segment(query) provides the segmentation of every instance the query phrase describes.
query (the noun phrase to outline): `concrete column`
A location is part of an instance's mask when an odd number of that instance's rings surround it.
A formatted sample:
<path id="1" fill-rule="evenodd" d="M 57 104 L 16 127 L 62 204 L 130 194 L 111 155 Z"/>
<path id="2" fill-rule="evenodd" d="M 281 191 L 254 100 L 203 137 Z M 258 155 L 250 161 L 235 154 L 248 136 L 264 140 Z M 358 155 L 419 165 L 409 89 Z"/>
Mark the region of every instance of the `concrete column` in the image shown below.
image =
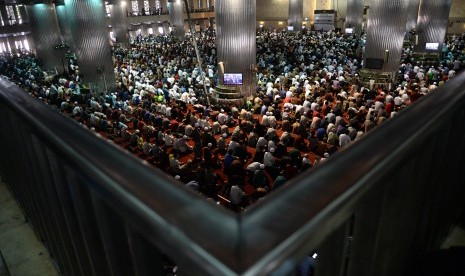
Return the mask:
<path id="1" fill-rule="evenodd" d="M 447 29 L 451 4 L 451 0 L 420 0 L 420 9 L 419 9 L 417 26 L 418 44 L 413 49 L 417 52 L 434 52 L 439 53 L 441 52 Z M 432 49 L 431 46 L 436 46 L 428 43 L 437 43 L 438 49 L 436 50 Z"/>
<path id="2" fill-rule="evenodd" d="M 144 15 L 142 12 L 142 11 L 144 7 L 144 0 L 137 0 L 138 2 L 138 15 Z"/>
<path id="3" fill-rule="evenodd" d="M 294 32 L 301 31 L 302 29 L 303 6 L 303 0 L 289 0 L 289 13 L 288 26 L 292 26 Z"/>
<path id="4" fill-rule="evenodd" d="M 6 38 L 6 42 L 5 44 L 7 51 L 12 52 L 14 49 L 14 41 L 12 45 L 11 40 L 13 40 L 9 38 L 12 38 L 7 36 Z"/>
<path id="5" fill-rule="evenodd" d="M 150 25 L 150 29 L 151 27 L 153 31 L 152 35 L 154 36 L 158 36 L 159 34 L 158 28 L 160 24 L 158 23 L 153 23 Z"/>
<path id="6" fill-rule="evenodd" d="M 163 34 L 165 35 L 169 35 L 170 33 L 170 23 L 165 21 L 165 22 L 162 23 L 163 30 Z"/>
<path id="7" fill-rule="evenodd" d="M 109 34 L 107 29 L 104 6 L 102 1 L 94 0 L 65 0 L 65 5 L 76 50 L 77 62 L 82 83 L 88 85 L 93 92 L 100 94 L 113 91 L 116 87 L 111 50 L 109 42 Z"/>
<path id="8" fill-rule="evenodd" d="M 331 1 L 329 0 L 315 0 L 316 4 L 315 5 L 315 9 L 318 10 L 327 10 L 331 9 Z"/>
<path id="9" fill-rule="evenodd" d="M 256 0 L 217 0 L 215 8 L 216 19 L 217 49 L 217 62 L 224 62 L 224 73 L 241 73 L 243 77 L 243 84 L 241 87 L 243 95 L 251 96 L 255 93 L 256 83 L 256 73 L 254 70 L 256 62 Z"/>
<path id="10" fill-rule="evenodd" d="M 404 36 L 406 20 L 407 1 L 401 0 L 392 0 L 388 1 L 382 0 L 371 0 L 370 5 L 370 9 L 367 26 L 367 40 L 365 48 L 365 53 L 364 68 L 368 69 L 375 72 L 386 72 L 392 74 L 392 78 L 398 72 L 400 59 L 401 58 Z"/>
<path id="11" fill-rule="evenodd" d="M 70 51 L 74 52 L 74 44 L 72 35 L 65 6 L 66 5 L 60 4 L 62 5 L 55 5 L 56 12 L 62 39 L 63 43 L 67 44 L 70 48 Z"/>
<path id="12" fill-rule="evenodd" d="M 183 38 L 185 33 L 184 24 L 183 13 L 184 15 L 184 4 L 183 0 L 170 0 L 172 1 L 168 1 L 168 5 L 169 15 L 170 22 L 173 33 L 174 36 L 178 38 Z"/>
<path id="13" fill-rule="evenodd" d="M 407 32 L 411 31 L 412 29 L 416 29 L 417 24 L 420 1 L 421 0 L 409 0 L 407 12 L 407 16 L 406 29 Z"/>
<path id="14" fill-rule="evenodd" d="M 45 70 L 56 70 L 60 73 L 63 73 L 64 61 L 64 56 L 66 52 L 66 49 L 60 48 L 56 49 L 55 46 L 62 43 L 61 35 L 57 15 L 54 4 L 47 4 L 41 3 L 28 6 L 29 12 L 31 33 L 35 43 L 37 57 Z"/>
<path id="15" fill-rule="evenodd" d="M 150 0 L 149 3 L 150 9 L 150 13 L 152 16 L 155 12 L 156 10 L 156 0 Z"/>
<path id="16" fill-rule="evenodd" d="M 358 38 L 361 34 L 362 30 L 363 19 L 364 1 L 362 0 L 347 0 L 347 12 L 346 17 L 345 28 L 353 28 L 354 32 L 354 33 Z"/>
<path id="17" fill-rule="evenodd" d="M 165 13 L 168 11 L 168 7 L 167 2 L 169 0 L 160 0 L 161 10 L 164 14 Z"/>
<path id="18" fill-rule="evenodd" d="M 148 30 L 149 26 L 147 24 L 143 23 L 141 24 L 142 36 L 145 37 L 149 35 Z"/>
<path id="19" fill-rule="evenodd" d="M 114 35 L 116 39 L 116 43 L 126 48 L 129 44 L 129 38 L 127 22 L 127 15 L 126 11 L 127 7 L 127 2 L 123 0 L 115 0 L 112 8 L 110 17 L 111 23 L 113 30 Z"/>
<path id="20" fill-rule="evenodd" d="M 209 28 L 217 30 L 216 29 L 216 23 L 215 18 L 209 18 Z"/>
<path id="21" fill-rule="evenodd" d="M 209 4 L 207 0 L 199 0 L 200 4 L 202 8 L 209 8 Z"/>
<path id="22" fill-rule="evenodd" d="M 347 16 L 348 2 L 348 0 L 333 0 L 331 9 L 335 10 L 336 15 L 335 16 L 335 27 L 342 30 L 342 32 L 345 30 L 341 29 L 344 27 L 344 20 Z"/>

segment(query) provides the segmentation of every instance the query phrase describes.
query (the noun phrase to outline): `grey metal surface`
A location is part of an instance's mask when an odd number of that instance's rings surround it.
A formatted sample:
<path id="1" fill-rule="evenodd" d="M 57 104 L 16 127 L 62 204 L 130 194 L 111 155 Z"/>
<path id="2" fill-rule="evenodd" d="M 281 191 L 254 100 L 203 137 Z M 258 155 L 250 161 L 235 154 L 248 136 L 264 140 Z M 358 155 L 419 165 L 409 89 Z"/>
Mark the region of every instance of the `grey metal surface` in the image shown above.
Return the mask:
<path id="1" fill-rule="evenodd" d="M 330 267 L 332 261 L 340 266 L 347 262 L 348 275 L 408 275 L 408 265 L 424 254 L 438 248 L 442 238 L 455 218 L 464 207 L 465 177 L 461 170 L 465 160 L 465 91 L 463 87 L 465 74 L 460 74 L 362 138 L 343 151 L 332 156 L 327 162 L 292 179 L 286 185 L 240 215 L 229 213 L 184 188 L 161 171 L 93 134 L 25 93 L 5 79 L 0 79 L 0 128 L 7 131 L 0 131 L 1 171 L 40 237 L 46 241 L 49 249 L 69 275 L 113 275 L 127 274 L 150 275 L 160 269 L 159 254 L 166 254 L 191 275 L 290 275 L 302 258 L 314 250 L 332 258 L 320 262 L 321 275 L 332 275 L 332 271 L 344 271 L 341 267 Z M 352 217 L 354 232 L 350 253 L 345 255 L 346 226 Z M 154 260 L 139 257 L 147 254 L 155 256 Z"/>
<path id="2" fill-rule="evenodd" d="M 184 17 L 184 5 L 183 0 L 170 0 L 172 1 L 168 1 L 168 5 L 170 24 L 172 29 L 170 30 L 172 31 L 174 36 L 178 38 L 183 38 L 185 34 L 184 20 L 183 15 Z"/>
<path id="3" fill-rule="evenodd" d="M 127 47 L 129 44 L 129 35 L 128 31 L 127 22 L 126 8 L 127 4 L 122 0 L 115 0 L 113 6 L 112 4 L 110 19 L 113 32 L 116 39 L 116 43 L 121 45 L 123 47 Z"/>
<path id="4" fill-rule="evenodd" d="M 104 235 L 96 220 L 95 200 L 103 200 L 115 214 L 121 217 L 146 241 L 174 260 L 181 266 L 191 268 L 190 272 L 199 275 L 232 275 L 239 265 L 235 255 L 229 253 L 237 250 L 239 232 L 235 216 L 183 187 L 176 181 L 159 170 L 93 134 L 78 124 L 59 114 L 6 80 L 0 78 L 0 128 L 13 130 L 0 133 L 2 156 L 0 167 L 5 180 L 19 196 L 20 203 L 41 237 L 48 242 L 51 253 L 58 258 L 65 241 L 73 241 L 73 248 L 67 247 L 67 254 L 78 255 L 79 262 L 68 262 L 69 267 L 63 266 L 66 272 L 75 271 L 78 267 L 85 271 L 71 275 L 109 275 L 110 267 L 106 260 L 115 252 L 109 252 Z M 46 205 L 55 203 L 57 199 L 41 191 L 46 182 L 59 195 L 58 202 L 63 205 L 57 210 L 47 210 Z M 36 150 L 17 152 L 14 147 L 4 147 L 17 143 L 33 144 Z M 64 241 L 60 240 L 53 225 L 65 225 Z M 34 165 L 42 162 L 48 170 L 43 172 Z M 42 177 L 34 180 L 34 174 L 24 174 L 23 171 L 34 171 Z M 36 155 L 36 151 L 44 151 L 48 154 Z M 54 215 L 55 211 L 62 213 L 59 217 Z M 109 227 L 120 227 L 110 223 Z M 31 136 L 37 138 L 31 142 Z M 16 124 L 23 127 L 12 127 Z M 90 270 L 90 274 L 84 272 Z"/>
<path id="5" fill-rule="evenodd" d="M 359 37 L 362 31 L 363 18 L 364 2 L 363 0 L 347 0 L 347 12 L 345 24 L 345 28 L 354 28 L 354 33 Z"/>
<path id="6" fill-rule="evenodd" d="M 412 30 L 412 29 L 416 29 L 417 25 L 418 14 L 419 10 L 420 0 L 408 0 L 407 18 L 406 27 L 406 31 L 408 32 Z"/>
<path id="7" fill-rule="evenodd" d="M 28 7 L 30 12 L 28 12 L 32 34 L 34 41 L 37 56 L 39 59 L 45 70 L 56 70 L 60 73 L 63 73 L 63 66 L 64 52 L 63 50 L 55 49 L 54 46 L 62 43 L 62 40 L 57 15 L 54 4 L 36 4 Z"/>
<path id="8" fill-rule="evenodd" d="M 65 5 L 76 52 L 77 60 L 81 77 L 81 83 L 86 84 L 94 92 L 100 94 L 106 92 L 113 92 L 116 86 L 110 45 L 109 42 L 109 34 L 106 22 L 103 2 L 92 0 L 65 0 Z"/>
<path id="9" fill-rule="evenodd" d="M 388 1 L 380 0 L 371 0 L 369 14 L 367 24 L 367 34 L 365 50 L 365 59 L 370 58 L 385 59 L 385 50 L 389 50 L 389 58 L 384 63 L 383 69 L 379 70 L 375 69 L 369 69 L 375 71 L 381 71 L 395 74 L 398 70 L 399 64 L 402 52 L 406 20 L 407 1 L 401 0 L 392 0 Z"/>
<path id="10" fill-rule="evenodd" d="M 255 253 L 244 255 L 244 265 L 248 267 L 247 275 L 265 274 L 284 266 L 293 267 L 301 258 L 290 257 L 292 252 L 301 257 L 319 245 L 328 235 L 345 223 L 350 216 L 355 215 L 356 220 L 354 230 L 357 235 L 353 241 L 355 248 L 349 260 L 350 275 L 403 275 L 413 261 L 438 247 L 437 243 L 447 230 L 441 229 L 450 225 L 464 207 L 463 196 L 465 192 L 463 184 L 465 180 L 459 169 L 465 161 L 464 143 L 456 144 L 456 140 L 465 139 L 464 111 L 465 97 L 463 86 L 465 73 L 419 101 L 382 126 L 364 137 L 345 151 L 332 157 L 330 161 L 288 183 L 286 189 L 265 199 L 262 204 L 251 209 L 242 217 L 243 241 L 243 252 Z M 448 137 L 441 136 L 436 143 L 431 143 L 439 133 L 449 133 Z M 452 201 L 461 206 L 450 204 L 448 196 L 453 196 Z M 445 122 L 449 122 L 455 131 L 451 132 Z M 443 183 L 442 178 L 448 179 Z M 256 254 L 262 257 L 255 258 Z"/>
<path id="11" fill-rule="evenodd" d="M 439 43 L 439 48 L 436 52 L 440 54 L 448 26 L 448 19 L 451 6 L 451 0 L 435 0 L 437 1 L 429 0 L 422 0 L 419 9 L 417 26 L 418 44 L 413 48 L 417 52 L 424 52 L 426 43 Z"/>
<path id="12" fill-rule="evenodd" d="M 336 20 L 337 20 L 336 24 L 335 24 L 337 28 L 342 28 L 347 17 L 348 5 L 349 5 L 348 1 L 350 0 L 333 0 L 332 3 L 333 7 L 331 8 L 334 9 L 336 12 Z"/>
<path id="13" fill-rule="evenodd" d="M 303 7 L 303 0 L 289 0 L 289 13 L 288 26 L 292 26 L 293 27 L 293 31 L 298 32 L 296 31 L 301 31 L 302 27 Z"/>
<path id="14" fill-rule="evenodd" d="M 70 51 L 74 53 L 74 43 L 68 20 L 68 17 L 66 13 L 66 9 L 64 5 L 62 4 L 59 5 L 55 4 L 55 7 L 59 25 L 61 33 L 62 41 L 70 47 Z"/>
<path id="15" fill-rule="evenodd" d="M 255 93 L 256 81 L 256 73 L 254 69 L 256 61 L 256 0 L 218 0 L 215 5 L 217 56 L 217 62 L 224 62 L 224 73 L 241 73 L 243 76 L 242 94 L 251 96 Z"/>

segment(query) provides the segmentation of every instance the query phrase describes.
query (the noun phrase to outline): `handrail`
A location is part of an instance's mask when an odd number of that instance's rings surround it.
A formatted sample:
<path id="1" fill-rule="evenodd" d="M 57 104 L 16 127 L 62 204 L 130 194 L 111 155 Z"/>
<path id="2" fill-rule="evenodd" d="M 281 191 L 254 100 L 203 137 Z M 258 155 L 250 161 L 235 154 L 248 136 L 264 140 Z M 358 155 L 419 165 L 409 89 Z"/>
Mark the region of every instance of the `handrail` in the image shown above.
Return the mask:
<path id="1" fill-rule="evenodd" d="M 143 236 L 144 242 L 151 244 L 171 258 L 189 274 L 214 275 L 248 275 L 291 274 L 301 258 L 316 249 L 324 253 L 334 233 L 341 233 L 350 217 L 355 217 L 355 235 L 352 255 L 345 257 L 354 263 L 348 268 L 355 275 L 386 275 L 393 272 L 397 275 L 405 269 L 402 262 L 433 247 L 453 219 L 453 214 L 465 204 L 455 197 L 462 195 L 464 178 L 458 169 L 464 160 L 465 111 L 465 74 L 460 74 L 398 115 L 316 168 L 305 172 L 242 214 L 236 215 L 220 208 L 184 188 L 155 168 L 101 139 L 77 124 L 71 122 L 3 78 L 0 79 L 0 121 L 15 117 L 28 127 L 19 127 L 22 141 L 40 141 L 45 149 L 67 162 L 67 166 L 80 177 L 79 186 L 89 190 L 93 206 L 109 205 L 119 219 L 110 220 L 122 221 Z M 14 159 L 14 145 L 4 144 L 8 137 L 2 132 L 0 136 L 0 146 Z M 5 162 L 0 161 L 2 173 L 8 176 L 7 183 L 15 187 L 14 173 L 4 171 Z M 102 233 L 106 256 L 111 260 L 112 244 Z M 405 233 L 397 242 L 392 242 L 386 231 Z M 415 213 L 416 208 L 423 205 L 438 216 Z M 344 241 L 343 237 L 331 250 L 342 255 Z M 413 231 L 425 225 L 430 226 L 431 234 L 419 234 Z M 432 167 L 435 163 L 429 152 L 439 156 L 439 169 Z M 371 261 L 368 266 L 360 265 L 364 253 Z M 327 267 L 320 265 L 322 275 L 332 275 Z M 444 133 L 449 143 L 436 139 L 437 134 Z M 398 260 L 384 252 L 402 253 Z M 101 222 L 96 230 L 105 233 L 105 223 Z M 414 175 L 411 170 L 423 167 L 422 174 Z M 448 185 L 436 186 L 443 176 Z M 448 197 L 450 206 L 445 205 L 440 196 Z M 96 217 L 106 219 L 96 207 Z M 399 230 L 398 223 L 410 224 Z M 436 154 L 454 148 L 454 152 Z M 130 249 L 130 255 L 137 255 L 135 249 Z M 363 240 L 363 233 L 373 233 Z M 334 266 L 341 266 L 342 256 Z M 410 207 L 402 215 L 404 205 Z M 401 246 L 403 240 L 412 243 Z M 57 187 L 70 184 L 56 183 Z M 34 183 L 23 183 L 28 187 Z M 447 209 L 450 215 L 443 215 Z"/>
<path id="2" fill-rule="evenodd" d="M 276 266 L 284 263 L 294 254 L 301 251 L 302 244 L 298 242 L 305 240 L 307 248 L 316 248 L 328 233 L 327 229 L 336 229 L 351 215 L 358 200 L 371 190 L 375 189 L 381 181 L 402 165 L 400 161 L 410 160 L 417 150 L 421 149 L 426 139 L 431 139 L 432 134 L 437 132 L 459 112 L 465 111 L 465 74 L 461 74 L 453 80 L 448 82 L 429 95 L 421 99 L 401 113 L 361 139 L 345 150 L 331 158 L 330 162 L 324 163 L 317 169 L 299 176 L 289 184 L 288 188 L 265 199 L 262 204 L 251 209 L 242 218 L 243 232 L 248 234 L 243 242 L 243 250 L 250 256 L 245 265 L 250 267 L 246 273 L 250 275 L 266 272 L 277 267 L 270 267 L 270 263 Z M 288 214 L 299 214 L 290 220 Z M 434 168 L 426 168 L 427 171 Z M 257 243 L 263 246 L 257 247 Z"/>
<path id="3" fill-rule="evenodd" d="M 79 170 L 92 179 L 93 188 L 129 220 L 137 228 L 144 230 L 144 234 L 149 234 L 148 230 L 158 233 L 157 237 L 147 237 L 165 251 L 171 253 L 172 257 L 185 266 L 194 267 L 194 262 L 202 273 L 233 274 L 231 268 L 223 266 L 223 262 L 234 268 L 234 259 L 226 253 L 234 251 L 238 240 L 235 217 L 225 210 L 186 190 L 158 169 L 148 164 L 102 139 L 97 137 L 78 124 L 66 119 L 56 111 L 45 105 L 2 77 L 0 81 L 0 102 L 4 102 L 32 128 L 32 132 L 46 142 L 45 147 L 51 147 L 60 155 L 66 156 L 75 170 Z"/>

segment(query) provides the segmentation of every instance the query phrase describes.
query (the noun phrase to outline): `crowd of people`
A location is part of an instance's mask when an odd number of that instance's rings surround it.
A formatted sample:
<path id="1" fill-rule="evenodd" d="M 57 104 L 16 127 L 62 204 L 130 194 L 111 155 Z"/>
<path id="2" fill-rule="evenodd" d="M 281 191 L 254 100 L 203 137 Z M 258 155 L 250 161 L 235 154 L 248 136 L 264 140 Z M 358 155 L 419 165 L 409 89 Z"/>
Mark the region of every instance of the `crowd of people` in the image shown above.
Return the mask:
<path id="1" fill-rule="evenodd" d="M 130 48 L 113 47 L 113 56 L 117 83 L 115 91 L 105 94 L 85 93 L 79 77 L 79 70 L 73 66 L 67 75 L 49 76 L 42 71 L 37 60 L 32 54 L 19 55 L 3 55 L 0 59 L 0 73 L 12 79 L 26 91 L 77 120 L 87 127 L 155 164 L 187 186 L 217 201 L 221 201 L 238 211 L 257 201 L 269 192 L 281 189 L 296 175 L 324 161 L 333 153 L 349 145 L 374 128 L 454 76 L 463 67 L 465 35 L 451 36 L 444 44 L 441 62 L 424 63 L 416 61 L 409 46 L 404 49 L 396 85 L 366 83 L 358 76 L 363 63 L 364 40 L 332 32 L 307 31 L 296 33 L 272 30 L 260 30 L 257 34 L 257 93 L 242 106 L 208 105 L 204 85 L 210 95 L 218 84 L 215 31 L 209 29 L 198 34 L 198 43 L 202 61 L 206 67 L 203 72 L 198 71 L 194 48 L 189 39 L 177 40 L 171 36 L 149 36 L 132 42 Z"/>

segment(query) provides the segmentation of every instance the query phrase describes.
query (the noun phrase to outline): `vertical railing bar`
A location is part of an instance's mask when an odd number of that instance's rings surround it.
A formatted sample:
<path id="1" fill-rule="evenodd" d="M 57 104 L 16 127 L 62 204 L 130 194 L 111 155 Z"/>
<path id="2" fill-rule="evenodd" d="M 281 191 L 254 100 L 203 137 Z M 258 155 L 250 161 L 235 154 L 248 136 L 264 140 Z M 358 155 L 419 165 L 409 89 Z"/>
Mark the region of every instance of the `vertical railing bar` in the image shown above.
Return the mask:
<path id="1" fill-rule="evenodd" d="M 47 225 L 48 228 L 53 227 L 50 231 L 57 233 L 57 237 L 62 248 L 63 253 L 66 259 L 60 260 L 63 264 L 63 273 L 66 274 L 70 273 L 73 275 L 78 275 L 80 270 L 75 267 L 79 264 L 79 261 L 74 253 L 72 241 L 68 231 L 67 232 L 64 216 L 62 212 L 63 208 L 58 198 L 54 185 L 53 174 L 58 172 L 53 173 L 49 165 L 50 161 L 45 148 L 41 141 L 36 136 L 32 135 L 32 147 L 36 156 L 40 157 L 40 161 L 37 164 L 42 175 L 41 179 L 43 180 L 42 187 L 48 198 L 49 209 L 49 213 L 55 225 Z"/>
<path id="2" fill-rule="evenodd" d="M 68 167 L 65 167 L 65 173 L 67 176 L 67 184 L 73 198 L 72 199 L 77 216 L 77 220 L 82 234 L 83 235 L 85 247 L 93 268 L 93 275 L 97 276 L 104 275 L 111 275 L 101 240 L 98 233 L 97 222 L 95 216 L 94 217 L 95 212 L 91 203 L 90 192 L 87 190 L 89 186 L 93 185 L 90 180 L 84 181 L 81 175 L 77 174 L 74 170 Z"/>
<path id="3" fill-rule="evenodd" d="M 46 150 L 48 158 L 48 164 L 53 172 L 53 181 L 52 181 L 56 191 L 58 200 L 62 207 L 63 216 L 65 220 L 66 227 L 72 242 L 75 253 L 77 256 L 77 264 L 79 267 L 79 275 L 93 275 L 93 267 L 86 250 L 83 237 L 78 224 L 76 212 L 74 209 L 73 200 L 67 187 L 67 181 L 64 175 L 65 170 L 63 166 L 58 164 L 63 164 L 62 160 L 58 161 L 59 159 L 50 150 Z"/>
<path id="4" fill-rule="evenodd" d="M 19 170 L 16 175 L 19 181 L 14 183 L 15 187 L 20 189 L 21 196 L 24 196 L 24 202 L 26 205 L 22 207 L 27 219 L 31 221 L 30 225 L 35 230 L 39 237 L 47 247 L 48 235 L 44 227 L 44 218 L 40 211 L 37 200 L 35 198 L 35 193 L 31 191 L 30 183 L 34 183 L 34 180 L 29 173 L 24 173 L 32 170 L 32 166 L 28 161 L 27 152 L 23 150 L 17 152 L 18 160 L 16 164 Z M 12 136 L 16 144 L 25 145 L 24 136 L 24 125 L 18 123 L 19 118 L 15 117 L 11 122 L 15 125 L 10 125 L 10 131 L 12 132 Z M 55 252 L 49 252 L 52 254 Z"/>
<path id="5" fill-rule="evenodd" d="M 145 239 L 134 229 L 130 225 L 126 223 L 125 225 L 126 229 L 127 237 L 129 245 L 129 249 L 132 261 L 134 265 L 135 271 L 135 276 L 144 276 L 161 275 L 165 273 L 163 269 L 163 264 L 160 252 L 149 242 Z"/>
<path id="6" fill-rule="evenodd" d="M 117 276 L 134 275 L 134 268 L 129 253 L 129 249 L 125 224 L 121 217 L 116 213 L 93 191 L 91 193 L 91 198 L 98 224 L 98 228 L 105 252 L 106 252 L 107 261 L 110 265 L 110 268 L 112 275 Z"/>
<path id="7" fill-rule="evenodd" d="M 59 271 L 64 271 L 64 267 L 70 265 L 67 256 L 66 251 L 61 240 L 60 233 L 57 229 L 58 225 L 53 215 L 53 211 L 51 205 L 52 200 L 48 196 L 44 187 L 46 184 L 46 180 L 38 164 L 40 164 L 44 162 L 40 155 L 35 152 L 33 142 L 34 144 L 33 136 L 30 130 L 25 127 L 21 127 L 23 135 L 22 140 L 26 154 L 27 162 L 30 168 L 29 172 L 30 178 L 30 182 L 26 185 L 33 194 L 33 198 L 36 203 L 37 209 L 42 218 L 42 224 L 41 226 L 46 234 L 44 242 L 48 248 L 52 256 L 57 258 L 51 258 L 59 261 L 56 263 Z"/>

